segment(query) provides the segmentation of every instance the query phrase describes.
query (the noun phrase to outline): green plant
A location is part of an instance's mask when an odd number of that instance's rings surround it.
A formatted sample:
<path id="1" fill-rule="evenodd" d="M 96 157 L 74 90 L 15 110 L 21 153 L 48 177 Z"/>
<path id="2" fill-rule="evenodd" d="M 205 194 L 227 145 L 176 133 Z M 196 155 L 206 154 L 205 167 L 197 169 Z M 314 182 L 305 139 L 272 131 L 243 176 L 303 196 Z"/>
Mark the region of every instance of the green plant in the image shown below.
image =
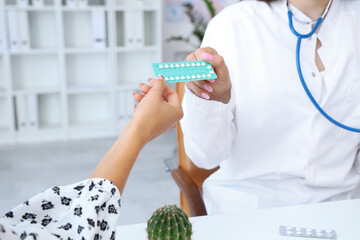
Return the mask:
<path id="1" fill-rule="evenodd" d="M 183 5 L 185 9 L 185 13 L 188 17 L 190 21 L 193 26 L 193 29 L 191 34 L 194 35 L 199 42 L 200 43 L 202 42 L 208 22 L 205 19 L 199 12 L 195 10 L 195 9 L 193 5 L 194 4 L 188 3 L 183 4 Z M 202 0 L 206 6 L 207 9 L 210 14 L 211 18 L 212 18 L 216 15 L 216 11 L 211 0 Z M 173 36 L 169 38 L 168 37 L 167 42 L 176 41 L 182 41 L 188 43 L 189 43 L 190 39 L 190 36 L 186 37 L 180 36 Z"/>
<path id="2" fill-rule="evenodd" d="M 147 231 L 149 240 L 191 240 L 192 230 L 192 226 L 188 218 L 183 210 L 179 208 L 175 205 L 167 205 L 155 211 L 150 218 L 147 223 Z"/>

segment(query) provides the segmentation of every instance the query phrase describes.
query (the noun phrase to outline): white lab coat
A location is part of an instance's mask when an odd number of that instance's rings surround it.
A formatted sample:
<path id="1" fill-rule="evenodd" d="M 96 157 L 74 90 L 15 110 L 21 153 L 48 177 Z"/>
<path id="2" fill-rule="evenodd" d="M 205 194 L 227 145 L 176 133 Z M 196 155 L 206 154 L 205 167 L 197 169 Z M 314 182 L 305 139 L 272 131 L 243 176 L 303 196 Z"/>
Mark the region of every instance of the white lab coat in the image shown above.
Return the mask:
<path id="1" fill-rule="evenodd" d="M 198 167 L 210 169 L 220 164 L 220 169 L 208 178 L 203 185 L 205 203 L 209 214 L 232 212 L 239 208 L 262 208 L 311 203 L 331 200 L 351 198 L 354 189 L 360 181 L 360 162 L 358 157 L 360 134 L 341 129 L 326 120 L 313 106 L 304 91 L 299 80 L 295 62 L 296 37 L 291 32 L 288 25 L 286 1 L 281 0 L 270 4 L 256 1 L 241 1 L 225 9 L 210 22 L 202 46 L 215 48 L 224 58 L 229 70 L 232 82 L 232 96 L 229 104 L 204 100 L 186 90 L 183 105 L 185 115 L 181 123 L 183 131 L 186 153 Z M 337 120 L 350 126 L 360 128 L 360 1 L 344 0 L 334 0 L 329 12 L 318 34 L 308 39 L 303 40 L 301 50 L 301 61 L 304 77 L 315 98 L 326 111 Z M 315 53 L 317 37 L 323 45 L 318 51 L 326 70 L 320 74 L 315 62 Z M 301 33 L 309 33 L 312 27 L 294 20 L 294 26 Z M 298 19 L 311 20 L 295 8 L 294 13 Z"/>

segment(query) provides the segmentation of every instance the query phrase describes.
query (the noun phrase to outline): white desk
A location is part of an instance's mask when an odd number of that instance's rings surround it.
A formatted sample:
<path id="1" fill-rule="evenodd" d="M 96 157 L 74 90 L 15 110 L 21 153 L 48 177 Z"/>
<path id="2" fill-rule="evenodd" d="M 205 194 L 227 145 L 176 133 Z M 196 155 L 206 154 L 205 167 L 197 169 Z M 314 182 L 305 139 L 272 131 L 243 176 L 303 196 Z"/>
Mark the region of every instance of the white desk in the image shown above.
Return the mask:
<path id="1" fill-rule="evenodd" d="M 317 239 L 313 238 L 284 237 L 279 235 L 279 225 L 329 229 L 334 229 L 337 233 L 337 240 L 360 240 L 360 199 L 355 200 L 341 201 L 307 205 L 260 210 L 247 210 L 235 215 L 220 215 L 190 218 L 193 225 L 193 240 L 289 240 L 304 240 Z M 117 229 L 116 240 L 146 240 L 146 223 L 133 225 L 119 226 Z"/>

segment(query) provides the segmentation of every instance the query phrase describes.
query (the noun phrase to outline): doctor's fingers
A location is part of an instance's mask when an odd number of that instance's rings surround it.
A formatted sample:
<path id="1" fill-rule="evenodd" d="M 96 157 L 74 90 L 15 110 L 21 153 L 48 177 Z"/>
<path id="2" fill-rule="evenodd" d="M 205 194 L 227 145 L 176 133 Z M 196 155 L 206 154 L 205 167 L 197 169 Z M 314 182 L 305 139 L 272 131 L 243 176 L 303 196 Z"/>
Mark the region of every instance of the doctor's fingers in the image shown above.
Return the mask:
<path id="1" fill-rule="evenodd" d="M 194 53 L 197 59 L 199 60 L 203 60 L 207 61 L 213 59 L 211 58 L 217 55 L 218 55 L 217 51 L 214 49 L 210 47 L 203 47 L 205 48 L 200 48 L 195 51 Z"/>
<path id="2" fill-rule="evenodd" d="M 209 92 L 207 93 L 212 93 L 213 91 L 213 89 L 210 83 L 211 82 L 205 81 L 207 80 L 203 80 L 201 81 L 194 81 L 193 83 L 203 90 Z"/>
<path id="3" fill-rule="evenodd" d="M 229 79 L 229 73 L 228 69 L 226 65 L 223 57 L 219 55 L 214 55 L 212 59 L 213 60 L 204 60 L 207 62 L 211 63 L 211 64 L 213 67 L 220 80 L 224 80 Z M 211 59 L 210 57 L 207 59 Z"/>
<path id="4" fill-rule="evenodd" d="M 186 59 L 186 61 L 198 61 L 198 58 L 197 60 L 196 56 L 194 52 L 190 54 L 189 54 Z"/>
<path id="5" fill-rule="evenodd" d="M 220 80 L 228 80 L 229 78 L 229 74 L 227 66 L 226 66 L 224 58 L 220 55 L 217 54 L 216 50 L 215 50 L 211 48 L 202 48 L 204 49 L 199 49 L 195 51 L 195 53 L 190 54 L 187 59 L 187 61 L 190 61 L 203 60 L 210 63 L 213 67 Z"/>
<path id="6" fill-rule="evenodd" d="M 187 87 L 192 93 L 201 98 L 208 100 L 212 97 L 212 94 L 205 90 L 200 87 L 193 82 L 187 82 L 186 85 Z"/>
<path id="7" fill-rule="evenodd" d="M 207 59 L 206 56 L 210 56 L 211 59 L 211 56 L 218 55 L 217 51 L 215 49 L 208 47 L 204 47 L 206 48 L 200 48 L 196 50 L 196 51 L 192 53 L 187 56 L 186 61 L 196 61 L 205 60 Z M 205 55 L 205 59 L 204 57 Z"/>

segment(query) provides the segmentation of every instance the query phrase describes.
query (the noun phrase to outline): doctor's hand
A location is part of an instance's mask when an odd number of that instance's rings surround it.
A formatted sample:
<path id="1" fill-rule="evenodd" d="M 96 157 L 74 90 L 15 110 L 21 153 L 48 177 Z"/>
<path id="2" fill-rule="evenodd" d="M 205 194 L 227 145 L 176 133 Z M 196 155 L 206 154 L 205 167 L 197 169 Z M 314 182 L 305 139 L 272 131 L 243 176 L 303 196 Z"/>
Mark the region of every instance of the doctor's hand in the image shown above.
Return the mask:
<path id="1" fill-rule="evenodd" d="M 226 65 L 222 56 L 218 55 L 215 49 L 208 47 L 198 49 L 194 52 L 187 56 L 187 61 L 198 61 L 203 60 L 209 63 L 211 63 L 218 77 L 217 79 L 207 80 L 188 82 L 186 84 L 187 88 L 193 92 L 196 95 L 201 98 L 208 100 L 213 100 L 221 102 L 226 104 L 230 101 L 231 93 L 231 85 L 230 76 Z"/>
<path id="2" fill-rule="evenodd" d="M 179 120 L 184 116 L 178 96 L 174 90 L 167 86 L 162 76 L 160 79 L 149 79 L 150 85 L 144 84 L 140 84 L 140 90 L 144 93 L 142 94 L 136 92 L 133 94 L 135 100 L 140 103 L 137 105 L 130 124 L 135 124 L 137 128 L 139 128 L 143 134 L 145 142 L 148 142 L 170 129 L 175 128 Z"/>

